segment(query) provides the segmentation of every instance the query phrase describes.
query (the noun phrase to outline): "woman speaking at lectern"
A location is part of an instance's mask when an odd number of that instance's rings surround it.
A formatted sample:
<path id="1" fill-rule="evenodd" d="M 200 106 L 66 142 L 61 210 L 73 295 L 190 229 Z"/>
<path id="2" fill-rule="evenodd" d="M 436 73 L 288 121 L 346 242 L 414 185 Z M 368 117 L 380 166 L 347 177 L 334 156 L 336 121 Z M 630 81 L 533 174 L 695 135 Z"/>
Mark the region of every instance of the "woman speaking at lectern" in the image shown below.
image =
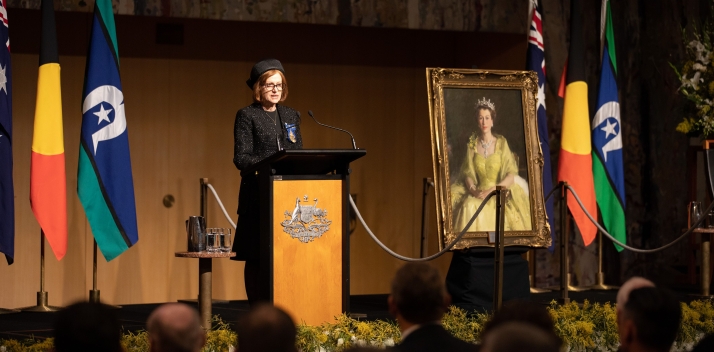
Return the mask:
<path id="1" fill-rule="evenodd" d="M 302 142 L 299 125 L 300 117 L 298 111 L 280 104 L 288 97 L 288 87 L 284 69 L 280 61 L 273 59 L 265 59 L 255 64 L 246 83 L 252 91 L 253 104 L 239 110 L 236 115 L 234 129 L 234 164 L 240 170 L 245 170 L 282 149 L 302 149 Z M 233 260 L 245 261 L 244 277 L 247 296 L 251 305 L 268 297 L 262 297 L 261 280 L 267 279 L 260 276 L 259 259 L 259 248 L 260 224 L 258 204 L 258 182 L 255 175 L 243 174 L 241 180 L 238 209 L 238 219 L 233 249 L 236 254 Z"/>

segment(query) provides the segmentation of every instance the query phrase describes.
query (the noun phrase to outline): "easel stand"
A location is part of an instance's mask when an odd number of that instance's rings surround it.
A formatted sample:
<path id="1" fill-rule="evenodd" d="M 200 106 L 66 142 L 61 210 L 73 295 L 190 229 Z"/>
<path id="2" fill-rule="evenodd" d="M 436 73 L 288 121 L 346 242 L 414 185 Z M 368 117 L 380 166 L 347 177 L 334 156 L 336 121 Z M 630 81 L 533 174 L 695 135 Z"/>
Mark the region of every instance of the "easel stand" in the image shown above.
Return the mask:
<path id="1" fill-rule="evenodd" d="M 19 310 L 26 312 L 54 312 L 63 309 L 63 307 L 59 307 L 53 306 L 48 305 L 48 292 L 44 291 L 45 273 L 45 244 L 44 246 L 45 238 L 44 233 L 45 232 L 41 231 L 41 250 L 40 277 L 40 290 L 37 294 L 37 305 L 23 308 Z"/>

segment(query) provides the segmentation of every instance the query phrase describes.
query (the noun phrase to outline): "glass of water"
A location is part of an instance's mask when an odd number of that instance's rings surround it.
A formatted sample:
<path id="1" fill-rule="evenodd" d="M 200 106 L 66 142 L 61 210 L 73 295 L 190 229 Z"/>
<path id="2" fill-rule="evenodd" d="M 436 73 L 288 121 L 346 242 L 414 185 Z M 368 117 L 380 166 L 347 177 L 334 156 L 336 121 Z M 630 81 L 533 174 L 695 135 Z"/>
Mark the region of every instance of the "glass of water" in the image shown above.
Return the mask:
<path id="1" fill-rule="evenodd" d="M 206 234 L 206 250 L 209 252 L 216 252 L 217 244 L 217 236 L 216 229 L 214 228 L 208 228 Z"/>
<path id="2" fill-rule="evenodd" d="M 231 229 L 226 227 L 223 231 L 221 238 L 221 251 L 225 253 L 229 253 L 230 252 L 232 248 L 231 235 Z"/>

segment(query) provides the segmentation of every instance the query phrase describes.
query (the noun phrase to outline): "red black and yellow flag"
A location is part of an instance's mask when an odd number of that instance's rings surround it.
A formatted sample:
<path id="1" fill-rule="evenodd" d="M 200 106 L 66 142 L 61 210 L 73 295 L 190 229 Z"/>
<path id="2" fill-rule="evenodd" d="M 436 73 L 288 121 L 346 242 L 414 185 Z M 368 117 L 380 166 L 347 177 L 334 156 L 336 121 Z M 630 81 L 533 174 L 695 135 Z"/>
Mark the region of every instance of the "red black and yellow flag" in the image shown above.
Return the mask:
<path id="1" fill-rule="evenodd" d="M 30 198 L 33 212 L 55 255 L 58 260 L 62 259 L 66 253 L 67 243 L 66 180 L 60 78 L 60 69 L 56 36 L 56 31 L 53 0 L 42 0 L 41 8 L 42 12 L 42 30 L 36 106 L 32 147 Z"/>
<path id="2" fill-rule="evenodd" d="M 597 220 L 597 205 L 595 196 L 592 169 L 590 116 L 588 105 L 588 87 L 585 79 L 584 56 L 584 47 L 582 31 L 582 5 L 580 0 L 571 0 L 570 44 L 568 61 L 565 74 L 564 107 L 562 125 L 561 146 L 558 169 L 558 180 L 568 182 L 575 190 L 589 213 Z M 596 226 L 589 220 L 572 195 L 568 192 L 568 207 L 582 235 L 585 246 L 589 245 L 595 237 L 597 232 Z"/>

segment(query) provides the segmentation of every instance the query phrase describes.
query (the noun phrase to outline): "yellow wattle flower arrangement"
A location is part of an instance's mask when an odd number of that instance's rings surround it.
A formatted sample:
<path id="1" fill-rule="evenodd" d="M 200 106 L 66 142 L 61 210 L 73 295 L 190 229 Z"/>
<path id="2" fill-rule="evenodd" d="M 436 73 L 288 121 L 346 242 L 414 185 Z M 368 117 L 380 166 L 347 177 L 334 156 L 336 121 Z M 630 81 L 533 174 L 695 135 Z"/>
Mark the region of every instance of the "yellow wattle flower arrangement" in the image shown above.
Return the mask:
<path id="1" fill-rule="evenodd" d="M 565 305 L 559 305 L 555 302 L 550 303 L 548 310 L 554 320 L 556 333 L 562 338 L 567 351 L 617 351 L 619 342 L 616 319 L 615 306 L 609 303 L 601 304 L 585 301 L 581 304 L 574 302 Z M 400 337 L 399 327 L 392 321 L 360 321 L 341 314 L 332 322 L 316 326 L 298 325 L 296 343 L 299 350 L 303 352 L 320 352 L 343 351 L 354 346 L 368 346 L 384 348 L 398 344 Z M 681 303 L 683 317 L 673 351 L 689 351 L 704 335 L 714 333 L 714 307 L 711 300 Z M 467 342 L 478 343 L 484 325 L 491 317 L 487 314 L 470 314 L 452 306 L 442 321 L 444 327 L 453 335 Z M 214 317 L 213 329 L 208 332 L 207 341 L 204 352 L 228 352 L 233 350 L 237 335 L 229 326 L 218 317 Z M 47 351 L 53 346 L 51 338 L 43 340 L 0 340 L 0 352 L 36 352 Z M 122 342 L 127 352 L 140 352 L 149 351 L 148 335 L 144 330 L 136 333 L 127 332 L 123 335 Z"/>

